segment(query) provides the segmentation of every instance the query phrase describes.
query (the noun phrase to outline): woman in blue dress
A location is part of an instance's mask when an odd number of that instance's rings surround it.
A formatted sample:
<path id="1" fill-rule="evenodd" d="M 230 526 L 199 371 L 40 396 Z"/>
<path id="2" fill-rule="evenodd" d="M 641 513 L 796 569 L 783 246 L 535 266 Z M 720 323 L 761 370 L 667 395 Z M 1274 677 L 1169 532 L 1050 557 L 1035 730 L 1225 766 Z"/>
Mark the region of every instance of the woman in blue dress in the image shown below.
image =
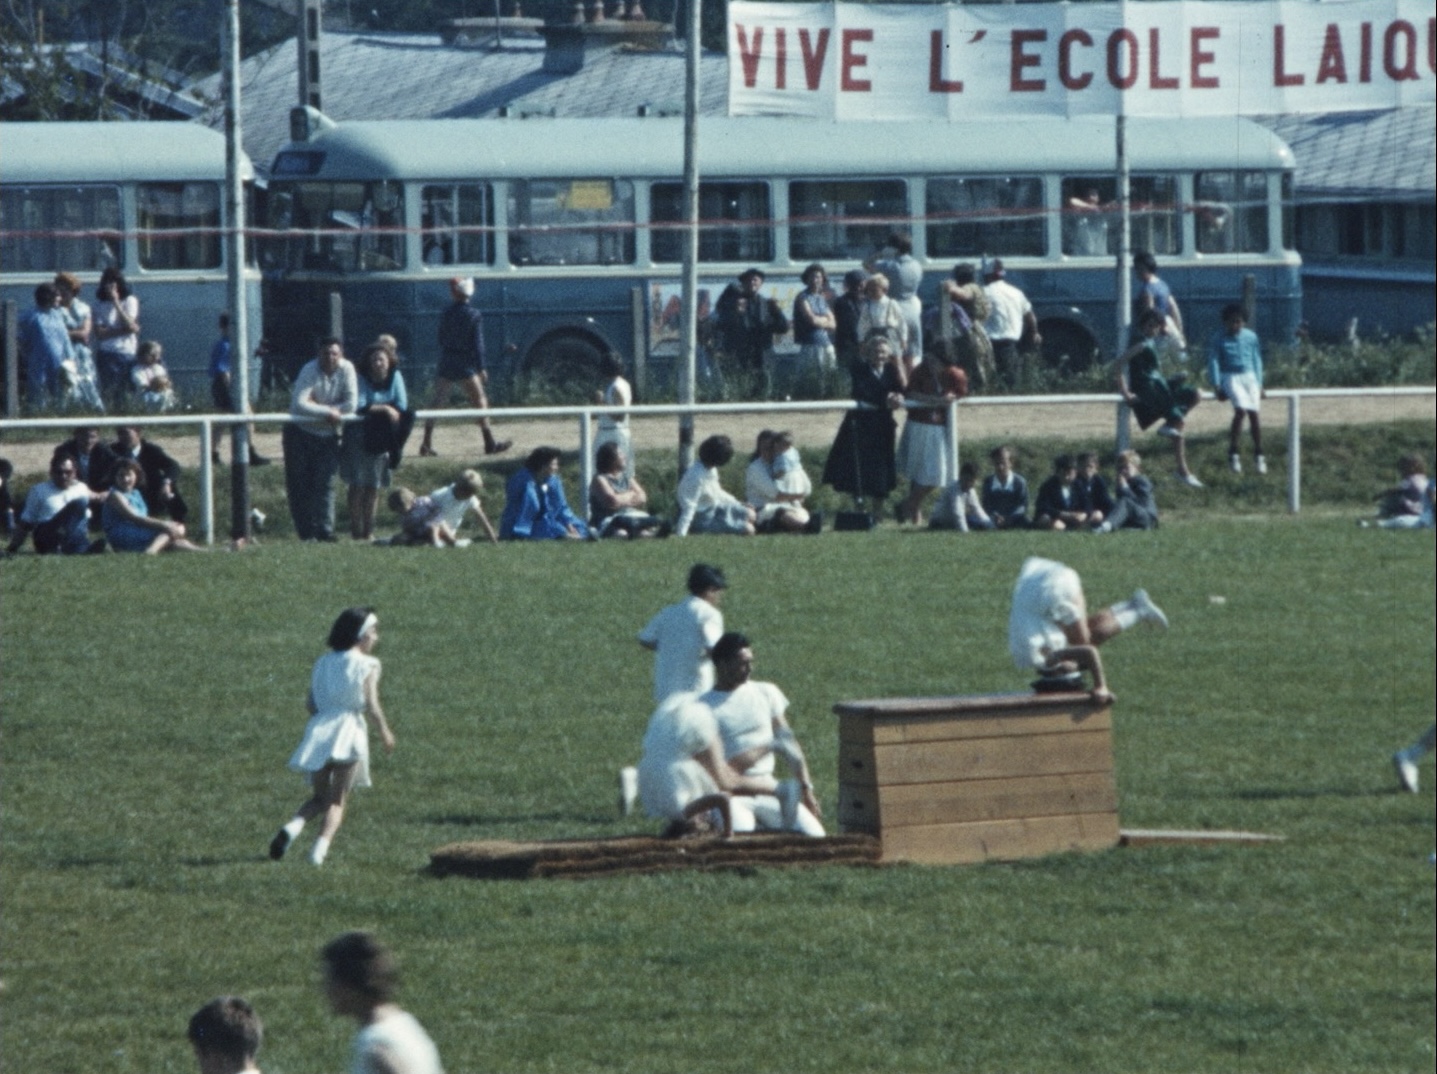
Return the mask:
<path id="1" fill-rule="evenodd" d="M 539 447 L 531 452 L 523 467 L 511 476 L 506 485 L 506 500 L 500 524 L 500 539 L 583 539 L 589 536 L 588 525 L 574 514 L 567 503 L 558 473 L 561 454 L 557 448 Z"/>
<path id="2" fill-rule="evenodd" d="M 390 486 L 392 466 L 397 465 L 403 445 L 412 429 L 415 415 L 409 406 L 404 378 L 396 367 L 394 353 L 382 344 L 376 343 L 366 348 L 359 364 L 357 412 L 361 420 L 346 425 L 341 450 L 341 477 L 347 485 L 351 536 L 356 540 L 370 540 L 373 533 L 379 489 Z"/>
<path id="3" fill-rule="evenodd" d="M 117 463 L 111 477 L 112 489 L 102 504 L 101 521 L 106 541 L 115 551 L 154 554 L 165 551 L 201 551 L 200 547 L 187 540 L 185 527 L 181 522 L 151 517 L 139 486 L 144 479 L 144 470 L 134 458 L 124 458 Z"/>

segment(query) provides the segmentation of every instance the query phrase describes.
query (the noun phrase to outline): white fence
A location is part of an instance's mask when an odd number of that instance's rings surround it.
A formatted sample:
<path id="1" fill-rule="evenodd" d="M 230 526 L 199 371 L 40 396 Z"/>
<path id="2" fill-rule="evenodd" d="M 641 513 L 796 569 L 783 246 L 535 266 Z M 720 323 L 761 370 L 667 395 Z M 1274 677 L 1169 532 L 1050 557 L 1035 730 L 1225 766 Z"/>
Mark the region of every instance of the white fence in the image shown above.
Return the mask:
<path id="1" fill-rule="evenodd" d="M 247 422 L 257 425 L 282 425 L 294 420 L 288 413 L 238 414 L 203 414 L 106 417 L 83 415 L 38 419 L 0 419 L 0 436 L 9 431 L 57 429 L 68 431 L 83 423 L 103 428 L 139 424 L 147 429 L 200 426 L 199 476 L 201 511 L 201 536 L 206 543 L 213 543 L 215 523 L 213 454 L 216 428 Z M 481 417 L 497 420 L 573 419 L 577 424 L 577 444 L 581 461 L 581 494 L 586 496 L 593 473 L 594 423 L 600 415 L 613 412 L 613 408 L 593 405 L 561 407 L 512 407 L 487 410 L 451 409 L 418 411 L 416 424 L 431 419 L 443 422 L 471 422 Z M 1290 512 L 1301 511 L 1301 405 L 1304 398 L 1343 397 L 1382 398 L 1437 395 L 1437 388 L 1430 386 L 1376 388 L 1277 389 L 1266 393 L 1270 400 L 1287 400 L 1287 499 Z M 1114 406 L 1116 451 L 1129 446 L 1130 412 L 1126 404 L 1109 393 L 1081 395 L 970 397 L 949 405 L 947 429 L 954 473 L 960 453 L 963 412 L 972 408 L 1104 404 Z M 635 405 L 625 409 L 633 417 L 733 414 L 844 412 L 856 408 L 852 401 L 828 400 L 803 402 L 755 402 Z"/>

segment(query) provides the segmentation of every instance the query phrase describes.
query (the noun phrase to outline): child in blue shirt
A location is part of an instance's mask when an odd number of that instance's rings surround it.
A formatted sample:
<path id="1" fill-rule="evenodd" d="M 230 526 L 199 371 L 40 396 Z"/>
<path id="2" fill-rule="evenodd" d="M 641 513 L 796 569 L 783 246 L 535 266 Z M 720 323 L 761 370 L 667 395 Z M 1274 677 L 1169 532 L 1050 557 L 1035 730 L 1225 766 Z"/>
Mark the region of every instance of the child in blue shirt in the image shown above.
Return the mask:
<path id="1" fill-rule="evenodd" d="M 1207 374 L 1220 401 L 1232 401 L 1234 415 L 1230 428 L 1229 456 L 1230 468 L 1235 473 L 1241 473 L 1242 467 L 1239 449 L 1239 439 L 1244 417 L 1248 418 L 1255 455 L 1255 464 L 1258 474 L 1266 474 L 1267 468 L 1262 446 L 1259 413 L 1261 399 L 1264 393 L 1262 356 L 1258 336 L 1245 326 L 1245 318 L 1240 304 L 1228 304 L 1222 314 L 1224 331 L 1214 336 L 1209 346 Z"/>

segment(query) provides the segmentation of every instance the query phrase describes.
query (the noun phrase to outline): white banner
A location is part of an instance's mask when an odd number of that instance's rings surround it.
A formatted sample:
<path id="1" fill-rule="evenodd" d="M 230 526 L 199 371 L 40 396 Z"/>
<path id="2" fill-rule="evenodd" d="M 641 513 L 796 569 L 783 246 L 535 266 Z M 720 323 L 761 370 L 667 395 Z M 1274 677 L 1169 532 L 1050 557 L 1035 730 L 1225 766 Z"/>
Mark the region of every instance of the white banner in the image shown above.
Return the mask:
<path id="1" fill-rule="evenodd" d="M 1432 0 L 1161 0 L 1139 3 L 928 5 L 832 3 L 772 3 L 730 0 L 728 34 L 730 115 L 798 115 L 826 119 L 959 119 L 1033 115 L 1196 116 L 1368 110 L 1437 103 L 1437 44 Z"/>

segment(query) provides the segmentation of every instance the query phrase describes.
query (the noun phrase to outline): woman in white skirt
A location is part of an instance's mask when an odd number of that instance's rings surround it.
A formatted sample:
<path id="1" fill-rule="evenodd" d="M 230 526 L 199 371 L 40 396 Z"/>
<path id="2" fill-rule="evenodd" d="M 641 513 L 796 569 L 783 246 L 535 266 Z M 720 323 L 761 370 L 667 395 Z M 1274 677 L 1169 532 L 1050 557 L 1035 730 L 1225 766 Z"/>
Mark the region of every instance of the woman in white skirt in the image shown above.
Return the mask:
<path id="1" fill-rule="evenodd" d="M 953 362 L 948 340 L 934 340 L 910 378 L 905 393 L 906 400 L 927 405 L 908 411 L 898 448 L 898 471 L 910 481 L 909 495 L 895 508 L 898 521 L 919 524 L 925 501 L 935 488 L 946 488 L 958 478 L 952 468 L 946 424 L 949 402 L 966 396 L 968 389 L 966 373 Z"/>
<path id="2" fill-rule="evenodd" d="M 316 865 L 322 864 L 343 817 L 347 796 L 352 787 L 370 787 L 367 719 L 376 726 L 386 751 L 394 748 L 394 739 L 380 705 L 378 690 L 381 667 L 372 652 L 378 640 L 378 621 L 371 607 L 357 607 L 344 610 L 333 624 L 328 641 L 330 650 L 315 662 L 308 699 L 310 717 L 300 744 L 289 760 L 289 768 L 307 774 L 314 793 L 276 834 L 269 847 L 271 859 L 279 860 L 310 819 L 323 816 L 322 829 L 311 850 L 310 861 Z"/>

